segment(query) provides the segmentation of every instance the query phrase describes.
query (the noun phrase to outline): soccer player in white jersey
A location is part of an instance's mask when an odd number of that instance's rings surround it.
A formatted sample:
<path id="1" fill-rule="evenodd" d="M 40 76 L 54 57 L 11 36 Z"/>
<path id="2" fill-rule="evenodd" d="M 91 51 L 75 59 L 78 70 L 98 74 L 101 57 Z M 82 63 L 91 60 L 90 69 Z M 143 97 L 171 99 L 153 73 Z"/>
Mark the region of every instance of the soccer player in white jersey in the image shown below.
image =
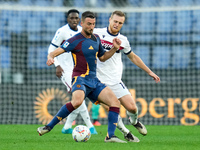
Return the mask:
<path id="1" fill-rule="evenodd" d="M 136 104 L 129 91 L 124 84 L 121 79 L 122 77 L 123 66 L 121 58 L 121 53 L 123 53 L 128 56 L 129 59 L 136 65 L 140 68 L 142 69 L 157 82 L 160 82 L 160 78 L 146 66 L 140 58 L 140 57 L 135 54 L 131 49 L 129 42 L 126 36 L 120 34 L 120 32 L 119 32 L 122 27 L 125 20 L 125 15 L 123 12 L 119 11 L 114 11 L 109 19 L 109 26 L 106 28 L 95 28 L 94 33 L 98 34 L 101 40 L 102 45 L 106 51 L 109 51 L 113 46 L 113 38 L 118 37 L 122 42 L 122 43 L 119 49 L 111 58 L 104 62 L 97 60 L 97 76 L 100 80 L 101 82 L 106 84 L 114 92 L 116 96 L 124 107 L 125 107 L 131 123 L 142 135 L 146 135 L 147 131 L 144 125 L 137 119 L 138 117 L 138 110 Z M 139 142 L 139 139 L 131 134 L 129 130 L 124 126 L 121 120 L 121 118 L 119 118 L 118 127 L 123 134 L 124 132 L 125 139 L 132 142 Z"/>
<path id="2" fill-rule="evenodd" d="M 67 12 L 67 20 L 68 24 L 67 24 L 62 27 L 58 29 L 53 39 L 52 40 L 48 50 L 48 53 L 50 53 L 60 46 L 66 40 L 70 38 L 81 31 L 82 27 L 78 25 L 80 20 L 79 15 L 79 11 L 75 9 L 72 9 Z M 72 73 L 74 66 L 74 64 L 71 53 L 64 53 L 54 58 L 54 64 L 56 68 L 56 76 L 61 79 L 61 80 L 66 87 L 69 92 L 71 91 L 71 87 Z M 74 121 L 78 114 L 80 114 L 87 126 L 90 130 L 92 135 L 93 134 L 97 134 L 97 132 L 92 123 L 86 106 L 85 102 L 84 100 L 80 107 L 75 110 L 69 115 L 65 124 L 61 132 L 65 134 L 69 133 L 68 134 L 72 133 L 72 122 Z"/>

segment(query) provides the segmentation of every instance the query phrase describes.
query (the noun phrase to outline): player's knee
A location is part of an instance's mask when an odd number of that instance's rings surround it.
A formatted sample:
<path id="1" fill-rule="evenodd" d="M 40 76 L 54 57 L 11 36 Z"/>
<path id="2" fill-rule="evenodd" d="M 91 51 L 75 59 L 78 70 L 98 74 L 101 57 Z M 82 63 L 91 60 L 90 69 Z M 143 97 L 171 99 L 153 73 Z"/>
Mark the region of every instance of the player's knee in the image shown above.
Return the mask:
<path id="1" fill-rule="evenodd" d="M 120 103 L 118 99 L 117 98 L 113 98 L 112 103 L 111 105 L 115 107 L 119 107 L 120 109 Z"/>
<path id="2" fill-rule="evenodd" d="M 128 111 L 132 113 L 136 113 L 137 111 L 137 107 L 135 106 L 129 106 L 131 107 L 127 108 L 127 112 Z"/>
<path id="3" fill-rule="evenodd" d="M 71 101 L 71 102 L 74 108 L 77 109 L 80 105 L 81 107 L 81 105 L 83 101 L 84 100 L 78 99 L 74 100 Z"/>

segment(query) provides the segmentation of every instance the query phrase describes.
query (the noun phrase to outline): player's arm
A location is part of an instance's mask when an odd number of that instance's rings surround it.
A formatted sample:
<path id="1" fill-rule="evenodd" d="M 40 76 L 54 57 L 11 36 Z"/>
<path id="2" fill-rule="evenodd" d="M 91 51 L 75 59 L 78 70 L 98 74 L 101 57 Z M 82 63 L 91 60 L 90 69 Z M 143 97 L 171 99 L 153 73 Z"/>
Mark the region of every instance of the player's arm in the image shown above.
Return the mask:
<path id="1" fill-rule="evenodd" d="M 65 50 L 60 47 L 58 48 L 52 52 L 48 54 L 47 59 L 46 65 L 47 64 L 49 66 L 53 64 L 54 64 L 54 58 L 59 55 L 65 52 Z"/>
<path id="2" fill-rule="evenodd" d="M 55 50 L 55 49 L 59 47 L 60 46 L 52 45 L 52 43 L 51 43 L 48 49 L 48 54 L 49 54 Z M 56 57 L 54 59 L 54 63 L 55 67 L 56 67 L 60 65 Z"/>
<path id="3" fill-rule="evenodd" d="M 59 79 L 62 75 L 62 74 L 64 71 L 60 65 L 60 64 L 56 57 L 54 59 L 54 64 L 56 68 L 56 75 Z M 56 44 L 51 43 L 48 50 L 48 54 L 52 52 L 57 48 L 59 47 L 55 45 Z"/>
<path id="4" fill-rule="evenodd" d="M 140 57 L 133 52 L 131 51 L 132 52 L 127 55 L 130 60 L 137 66 L 146 72 L 147 72 L 147 74 L 153 78 L 153 79 L 157 82 L 155 83 L 160 82 L 160 78 L 146 66 Z"/>
<path id="5" fill-rule="evenodd" d="M 113 46 L 110 50 L 105 52 L 104 55 L 103 54 L 100 58 L 99 56 L 99 60 L 103 62 L 110 58 L 120 47 L 121 43 L 121 40 L 117 38 L 114 38 L 113 41 Z"/>
<path id="6" fill-rule="evenodd" d="M 60 27 L 56 32 L 54 36 L 48 49 L 48 54 L 52 52 L 57 48 L 60 46 L 64 39 L 63 38 L 64 36 L 62 31 Z M 61 78 L 62 74 L 64 71 L 60 65 L 59 61 L 58 60 L 56 56 L 54 59 L 54 64 L 56 68 L 56 76 L 59 78 Z"/>
<path id="7" fill-rule="evenodd" d="M 56 32 L 54 36 L 48 49 L 48 54 L 52 52 L 57 48 L 60 46 L 64 39 L 63 40 L 64 35 L 63 34 L 65 33 L 63 33 L 61 28 L 59 28 Z M 59 66 L 60 64 L 56 57 L 54 59 L 54 63 L 55 67 Z"/>

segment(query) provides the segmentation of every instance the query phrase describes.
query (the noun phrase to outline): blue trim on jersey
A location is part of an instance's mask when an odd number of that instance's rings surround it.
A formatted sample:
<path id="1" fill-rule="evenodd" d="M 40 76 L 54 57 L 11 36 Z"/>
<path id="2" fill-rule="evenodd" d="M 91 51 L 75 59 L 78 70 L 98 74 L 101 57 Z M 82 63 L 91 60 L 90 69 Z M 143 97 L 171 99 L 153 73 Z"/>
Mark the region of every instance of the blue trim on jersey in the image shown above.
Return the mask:
<path id="1" fill-rule="evenodd" d="M 108 29 L 108 26 L 107 29 L 108 34 L 110 34 L 112 36 L 118 36 L 119 32 L 118 33 L 117 35 L 111 34 Z"/>
<path id="2" fill-rule="evenodd" d="M 126 55 L 130 54 L 132 51 L 131 49 L 128 53 L 123 53 Z"/>
<path id="3" fill-rule="evenodd" d="M 52 43 L 50 44 L 57 48 L 60 47 Z"/>

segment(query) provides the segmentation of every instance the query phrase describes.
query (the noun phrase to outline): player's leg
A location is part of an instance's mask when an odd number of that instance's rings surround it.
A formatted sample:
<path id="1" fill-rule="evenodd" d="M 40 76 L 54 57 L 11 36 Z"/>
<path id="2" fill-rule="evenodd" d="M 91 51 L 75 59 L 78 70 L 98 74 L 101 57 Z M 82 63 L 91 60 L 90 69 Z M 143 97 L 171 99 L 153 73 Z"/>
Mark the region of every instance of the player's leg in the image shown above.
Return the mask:
<path id="1" fill-rule="evenodd" d="M 128 112 L 129 118 L 131 123 L 141 134 L 146 135 L 147 133 L 147 131 L 144 125 L 140 122 L 139 121 L 137 118 L 138 118 L 138 112 L 137 108 L 136 103 L 131 95 L 129 91 L 126 87 L 122 81 L 120 83 L 115 85 L 109 86 L 119 100 L 120 102 L 125 108 Z"/>
<path id="2" fill-rule="evenodd" d="M 121 103 L 127 111 L 127 113 L 129 117 L 129 119 L 131 123 L 139 132 L 140 133 L 143 135 L 146 135 L 147 133 L 147 131 L 145 127 L 138 119 L 138 111 L 135 101 L 134 101 L 132 96 L 129 94 L 126 95 L 120 98 L 119 99 Z"/>
<path id="3" fill-rule="evenodd" d="M 71 112 L 79 107 L 82 103 L 84 99 L 85 95 L 85 94 L 84 90 L 75 90 L 72 94 L 72 98 L 71 102 L 69 102 L 61 107 L 57 114 L 56 114 L 50 122 L 49 124 L 48 124 L 44 127 L 39 127 L 37 131 L 38 131 L 39 135 L 42 135 L 49 132 L 49 131 L 54 128 L 53 127 L 63 119 L 68 116 Z"/>
<path id="4" fill-rule="evenodd" d="M 76 118 L 78 114 L 80 114 L 87 126 L 90 130 L 91 134 L 97 134 L 97 132 L 90 120 L 90 118 L 86 105 L 84 100 L 83 103 L 75 110 L 68 116 L 65 124 L 62 130 L 62 133 L 67 134 L 71 134 L 72 132 L 72 124 L 73 122 Z"/>
<path id="5" fill-rule="evenodd" d="M 81 105 L 80 107 L 75 110 L 68 116 L 65 124 L 62 130 L 62 133 L 71 133 L 72 131 L 72 129 L 71 129 L 73 121 L 75 121 L 76 118 L 79 113 L 80 113 L 80 114 L 88 127 L 90 130 L 92 135 L 93 134 L 97 134 L 96 130 L 92 124 L 90 120 L 90 117 L 85 104 L 85 100 Z M 71 85 L 71 75 L 65 71 L 62 76 L 61 79 L 61 80 L 65 86 L 66 86 L 68 91 L 71 91 L 71 89 L 69 85 Z M 66 68 L 65 70 L 67 70 Z"/>
<path id="6" fill-rule="evenodd" d="M 118 119 L 117 128 L 125 135 L 129 133 L 130 132 L 124 125 L 122 121 L 122 119 L 119 114 Z M 108 112 L 109 108 L 107 105 L 103 104 L 101 104 L 106 111 Z"/>
<path id="7" fill-rule="evenodd" d="M 90 130 L 91 134 L 97 134 L 97 132 L 95 128 L 90 119 L 90 118 L 86 105 L 84 100 L 82 104 L 78 109 L 79 109 L 79 112 L 84 121 L 86 125 Z"/>
<path id="8" fill-rule="evenodd" d="M 118 124 L 117 128 L 124 134 L 124 137 L 127 141 L 132 142 L 140 142 L 140 140 L 129 131 L 125 126 L 123 122 L 121 117 L 119 116 L 118 120 Z"/>
<path id="9" fill-rule="evenodd" d="M 62 129 L 62 133 L 65 134 L 72 134 L 72 130 L 73 132 L 72 128 L 72 124 L 74 120 L 75 120 L 79 113 L 79 108 L 76 109 L 68 115 L 68 116 L 65 123 L 64 127 Z"/>
<path id="10" fill-rule="evenodd" d="M 127 141 L 132 142 L 139 142 L 140 140 L 129 131 L 125 126 L 123 122 L 121 117 L 120 116 L 119 114 L 118 119 L 117 127 L 122 133 L 123 135 L 124 133 L 124 137 Z M 101 104 L 106 111 L 108 112 L 109 107 L 106 105 L 101 103 Z"/>
<path id="11" fill-rule="evenodd" d="M 72 128 L 73 120 L 74 122 L 77 116 L 78 116 L 79 110 L 78 108 L 76 109 L 68 115 L 68 116 L 65 123 L 64 127 L 63 127 L 61 132 L 64 134 L 71 134 L 72 132 Z M 64 68 L 63 67 L 64 71 L 62 74 L 61 78 L 60 78 L 63 83 L 66 87 L 68 92 L 72 91 L 71 90 L 71 72 L 67 71 L 67 70 L 68 69 Z"/>
<path id="12" fill-rule="evenodd" d="M 119 112 L 120 106 L 120 104 L 113 92 L 108 87 L 104 87 L 102 91 L 101 87 L 100 86 L 101 91 L 100 92 L 98 91 L 98 89 L 93 93 L 97 93 L 99 92 L 98 97 L 98 101 L 105 104 L 109 106 L 108 119 L 108 131 L 107 135 L 105 139 L 105 142 L 111 142 L 126 143 L 126 142 L 121 140 L 117 137 L 115 135 L 115 130 L 117 125 Z"/>

